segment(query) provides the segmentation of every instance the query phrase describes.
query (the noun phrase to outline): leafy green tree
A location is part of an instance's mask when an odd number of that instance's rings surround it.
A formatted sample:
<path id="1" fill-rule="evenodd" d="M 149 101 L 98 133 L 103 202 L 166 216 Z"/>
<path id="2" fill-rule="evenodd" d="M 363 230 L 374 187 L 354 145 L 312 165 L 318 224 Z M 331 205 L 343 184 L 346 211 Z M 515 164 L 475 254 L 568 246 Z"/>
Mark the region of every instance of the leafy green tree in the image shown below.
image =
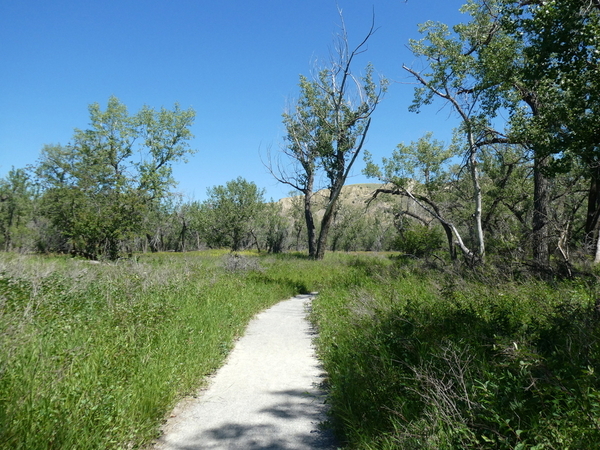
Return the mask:
<path id="1" fill-rule="evenodd" d="M 258 217 L 256 230 L 264 241 L 264 246 L 269 253 L 281 253 L 287 248 L 288 228 L 289 221 L 284 215 L 282 205 L 279 203 L 271 201 L 265 205 L 262 215 Z"/>
<path id="2" fill-rule="evenodd" d="M 73 251 L 91 258 L 101 255 L 114 260 L 119 256 L 122 241 L 141 234 L 145 215 L 159 204 L 168 194 L 169 188 L 174 185 L 171 165 L 183 159 L 192 152 L 187 141 L 193 137 L 190 131 L 195 115 L 193 109 L 183 110 L 176 104 L 173 110 L 162 109 L 158 111 L 145 106 L 135 115 L 130 115 L 126 107 L 116 97 L 111 97 L 104 112 L 97 103 L 90 105 L 90 128 L 83 130 L 76 129 L 71 143 L 66 146 L 55 145 L 44 147 L 36 172 L 44 187 L 44 212 L 61 233 Z"/>
<path id="3" fill-rule="evenodd" d="M 291 222 L 291 231 L 294 241 L 294 247 L 296 251 L 305 250 L 307 241 L 301 237 L 308 232 L 306 230 L 307 223 L 305 219 L 305 208 L 306 204 L 304 195 L 298 195 L 299 191 L 292 191 L 290 194 L 290 206 L 287 211 L 287 215 Z"/>
<path id="4" fill-rule="evenodd" d="M 497 253 L 502 253 L 506 256 L 510 255 L 513 259 L 523 259 L 526 255 L 523 250 L 532 246 L 528 242 L 532 233 L 532 223 L 531 217 L 533 209 L 533 181 L 531 176 L 533 165 L 529 153 L 525 147 L 516 145 L 502 144 L 495 144 L 481 149 L 481 163 L 483 175 L 482 181 L 483 189 L 484 214 L 482 222 L 483 228 L 493 249 Z"/>
<path id="5" fill-rule="evenodd" d="M 33 197 L 32 187 L 30 177 L 24 169 L 16 169 L 13 167 L 4 179 L 0 179 L 0 237 L 4 251 L 9 251 L 16 247 L 32 247 L 32 242 L 24 242 L 21 238 L 27 234 L 27 224 L 31 216 Z"/>
<path id="6" fill-rule="evenodd" d="M 549 161 L 540 149 L 539 143 L 515 132 L 517 116 L 530 117 L 539 114 L 538 87 L 524 83 L 523 67 L 530 64 L 525 51 L 526 46 L 524 40 L 511 33 L 502 17 L 511 1 L 505 0 L 469 0 L 461 9 L 470 19 L 451 28 L 442 23 L 428 22 L 419 27 L 424 38 L 410 41 L 410 46 L 414 54 L 422 58 L 426 64 L 426 68 L 420 71 L 403 66 L 421 85 L 415 91 L 415 98 L 411 109 L 417 111 L 437 98 L 450 104 L 461 120 L 459 130 L 463 135 L 462 154 L 471 178 L 473 205 L 473 229 L 478 241 L 478 257 L 483 258 L 485 254 L 484 219 L 483 202 L 484 194 L 481 184 L 481 153 L 487 147 L 501 143 L 526 146 L 532 155 L 534 184 L 533 240 L 533 257 L 541 265 L 548 264 L 548 193 L 549 187 L 545 170 Z M 501 110 L 509 110 L 510 116 L 509 121 L 502 121 L 499 115 Z"/>
<path id="7" fill-rule="evenodd" d="M 549 159 L 549 167 L 545 168 L 552 176 L 579 168 L 584 168 L 584 177 L 588 180 L 587 207 L 585 230 L 589 240 L 595 244 L 595 261 L 600 263 L 600 248 L 598 236 L 600 228 L 600 160 L 599 156 L 600 138 L 600 124 L 598 120 L 600 113 L 600 71 L 600 4 L 596 1 L 583 0 L 563 1 L 504 2 L 502 24 L 515 39 L 522 39 L 525 43 L 524 53 L 527 63 L 522 66 L 522 85 L 530 91 L 535 90 L 535 114 L 515 114 L 516 130 L 526 139 L 536 142 L 538 152 Z"/>
<path id="8" fill-rule="evenodd" d="M 313 259 L 323 259 L 327 244 L 328 234 L 334 217 L 340 193 L 349 173 L 362 149 L 370 125 L 371 115 L 381 100 L 387 86 L 387 81 L 383 79 L 376 83 L 373 76 L 373 68 L 368 65 L 362 78 L 354 75 L 352 69 L 354 59 L 365 50 L 368 41 L 375 31 L 373 25 L 361 43 L 352 49 L 349 44 L 344 24 L 342 19 L 342 33 L 337 43 L 337 54 L 328 67 L 319 71 L 315 79 L 310 80 L 304 76 L 300 76 L 300 95 L 296 107 L 283 115 L 287 133 L 287 144 L 282 153 L 292 164 L 292 171 L 282 170 L 280 164 L 276 168 L 270 163 L 270 171 L 278 181 L 290 185 L 304 195 L 304 213 L 307 226 L 309 255 Z M 318 235 L 314 215 L 315 181 L 321 178 L 325 179 L 328 196 Z"/>
<path id="9" fill-rule="evenodd" d="M 249 245 L 258 243 L 255 238 L 257 222 L 264 212 L 265 207 L 264 196 L 264 190 L 258 188 L 255 183 L 249 182 L 241 177 L 228 182 L 224 185 L 215 186 L 208 189 L 207 194 L 208 198 L 202 204 L 202 227 L 207 244 L 212 247 L 228 247 L 235 251 L 241 250 Z"/>
<path id="10" fill-rule="evenodd" d="M 596 166 L 598 97 L 598 7 L 595 2 L 583 1 L 564 2 L 527 0 L 469 0 L 462 9 L 471 19 L 450 29 L 444 24 L 429 22 L 420 27 L 425 38 L 410 43 L 414 53 L 426 60 L 427 68 L 420 72 L 404 66 L 422 85 L 416 91 L 414 109 L 429 103 L 436 97 L 449 102 L 462 119 L 461 127 L 466 137 L 466 155 L 472 178 L 475 203 L 474 220 L 482 241 L 484 212 L 482 208 L 483 193 L 479 181 L 480 150 L 489 144 L 506 143 L 525 146 L 531 154 L 533 173 L 532 253 L 535 262 L 543 267 L 548 264 L 552 210 L 550 206 L 551 190 L 550 176 L 555 176 L 561 166 L 565 171 L 573 157 L 582 159 L 589 168 L 590 186 L 587 229 L 597 228 L 594 214 L 600 207 L 593 174 Z M 503 124 L 498 115 L 508 111 L 508 119 Z"/>
<path id="11" fill-rule="evenodd" d="M 374 195 L 385 194 L 398 195 L 408 198 L 417 209 L 411 208 L 411 204 L 406 205 L 396 213 L 403 224 L 403 216 L 408 216 L 428 227 L 433 218 L 439 221 L 445 232 L 451 259 L 456 259 L 455 244 L 460 248 L 469 261 L 474 260 L 474 253 L 465 243 L 461 233 L 455 222 L 451 217 L 455 208 L 446 203 L 449 192 L 451 177 L 448 165 L 454 152 L 432 137 L 432 133 L 428 133 L 416 142 L 412 142 L 408 145 L 399 144 L 392 154 L 390 158 L 383 158 L 381 166 L 374 163 L 369 153 L 365 155 L 366 166 L 364 173 L 368 176 L 379 179 L 383 183 L 388 185 L 377 190 Z"/>

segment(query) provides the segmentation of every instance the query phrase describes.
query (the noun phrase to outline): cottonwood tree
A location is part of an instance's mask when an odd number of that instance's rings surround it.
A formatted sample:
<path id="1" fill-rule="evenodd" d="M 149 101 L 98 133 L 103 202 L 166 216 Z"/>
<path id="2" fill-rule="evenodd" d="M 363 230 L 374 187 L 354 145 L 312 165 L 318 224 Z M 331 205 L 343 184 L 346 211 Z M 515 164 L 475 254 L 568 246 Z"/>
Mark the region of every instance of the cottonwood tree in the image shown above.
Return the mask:
<path id="1" fill-rule="evenodd" d="M 445 232 L 451 259 L 456 259 L 455 245 L 459 247 L 470 263 L 474 260 L 475 254 L 466 244 L 458 228 L 449 216 L 448 208 L 443 206 L 443 199 L 450 182 L 450 175 L 447 164 L 454 153 L 442 143 L 434 139 L 432 133 L 428 133 L 416 142 L 412 142 L 408 145 L 399 144 L 390 157 L 382 159 L 381 165 L 374 163 L 370 154 L 365 154 L 366 167 L 364 172 L 368 177 L 376 178 L 387 186 L 378 189 L 374 192 L 373 199 L 382 194 L 398 195 L 408 198 L 417 206 L 418 210 L 407 207 L 399 211 L 400 216 L 408 216 L 428 226 L 432 218 L 438 220 Z"/>
<path id="2" fill-rule="evenodd" d="M 502 23 L 511 35 L 526 42 L 524 52 L 527 64 L 522 65 L 522 84 L 530 91 L 536 91 L 536 112 L 523 117 L 516 115 L 522 122 L 516 124 L 520 133 L 528 140 L 534 142 L 538 153 L 549 160 L 548 167 L 543 168 L 552 176 L 583 168 L 588 184 L 585 230 L 588 240 L 595 245 L 594 257 L 596 264 L 600 262 L 600 160 L 599 154 L 600 142 L 600 97 L 598 93 L 600 89 L 600 3 L 594 0 L 552 1 L 531 0 L 527 1 L 505 1 L 502 10 Z"/>
<path id="3" fill-rule="evenodd" d="M 451 29 L 442 23 L 428 22 L 419 28 L 424 37 L 420 40 L 411 40 L 410 45 L 412 52 L 425 61 L 426 67 L 423 71 L 403 66 L 417 81 L 421 86 L 415 90 L 415 99 L 412 107 L 415 111 L 437 98 L 449 103 L 461 120 L 460 128 L 465 135 L 464 156 L 471 176 L 473 203 L 473 220 L 478 242 L 478 258 L 482 259 L 485 255 L 485 241 L 483 225 L 483 194 L 480 182 L 480 149 L 488 145 L 501 142 L 527 144 L 533 153 L 534 169 L 533 257 L 541 265 L 548 264 L 548 184 L 544 170 L 547 165 L 547 159 L 539 150 L 535 143 L 513 133 L 509 138 L 509 130 L 499 131 L 491 125 L 502 107 L 511 111 L 512 117 L 537 115 L 541 107 L 536 86 L 525 84 L 521 66 L 528 64 L 524 48 L 524 42 L 511 34 L 502 19 L 503 9 L 508 2 L 504 0 L 469 1 L 461 10 L 472 17 L 469 22 L 456 25 Z M 514 128 L 514 123 L 503 123 L 506 128 Z M 525 115 L 520 114 L 526 107 L 528 111 Z"/>
<path id="4" fill-rule="evenodd" d="M 162 108 L 158 111 L 145 105 L 136 115 L 130 115 L 125 106 L 114 96 L 108 99 L 107 109 L 103 111 L 97 102 L 89 106 L 90 118 L 90 127 L 84 130 L 76 129 L 71 143 L 65 146 L 57 145 L 44 146 L 36 171 L 43 188 L 43 212 L 60 232 L 73 252 L 95 259 L 101 255 L 110 259 L 119 258 L 121 242 L 143 233 L 144 216 L 164 199 L 173 185 L 172 164 L 182 160 L 192 152 L 187 141 L 193 137 L 190 130 L 196 114 L 192 109 L 183 110 L 176 104 L 172 111 Z"/>
<path id="5" fill-rule="evenodd" d="M 457 31 L 465 35 L 478 61 L 479 71 L 474 74 L 476 81 L 468 92 L 478 92 L 484 102 L 487 115 L 493 118 L 500 108 L 508 112 L 507 141 L 524 146 L 530 151 L 533 164 L 532 252 L 534 260 L 538 265 L 545 266 L 549 263 L 549 245 L 553 238 L 552 233 L 554 212 L 551 205 L 553 179 L 579 165 L 587 168 L 589 185 L 586 233 L 597 243 L 600 194 L 598 151 L 600 128 L 597 118 L 600 113 L 600 103 L 598 99 L 600 56 L 600 9 L 598 3 L 587 0 L 577 0 L 569 2 L 530 0 L 470 1 L 464 8 L 473 18 L 471 23 L 460 26 Z M 488 33 L 472 33 L 473 23 L 487 23 Z"/>
<path id="6" fill-rule="evenodd" d="M 209 247 L 229 247 L 233 251 L 239 251 L 251 243 L 259 245 L 257 240 L 252 238 L 256 235 L 256 228 L 265 208 L 264 195 L 264 190 L 257 187 L 254 183 L 239 177 L 222 185 L 211 187 L 207 190 L 207 199 L 202 204 L 200 226 Z"/>
<path id="7" fill-rule="evenodd" d="M 289 220 L 284 216 L 282 204 L 271 201 L 265 205 L 262 215 L 258 217 L 257 226 L 254 233 L 257 246 L 260 250 L 262 246 L 257 243 L 264 242 L 264 248 L 271 253 L 280 253 L 286 250 L 288 234 L 288 224 Z"/>
<path id="8" fill-rule="evenodd" d="M 31 215 L 33 199 L 33 192 L 31 180 L 29 175 L 25 169 L 16 169 L 13 167 L 4 178 L 0 178 L 0 241 L 5 251 L 11 251 L 14 247 L 33 246 L 31 242 L 25 242 L 18 237 L 24 237 L 27 233 L 26 227 Z"/>
<path id="9" fill-rule="evenodd" d="M 300 95 L 296 104 L 283 115 L 287 133 L 286 144 L 281 153 L 286 163 L 269 161 L 268 167 L 272 175 L 280 182 L 291 186 L 303 195 L 309 254 L 311 258 L 322 259 L 326 250 L 328 234 L 335 214 L 340 193 L 355 162 L 362 149 L 368 132 L 372 114 L 381 100 L 388 84 L 385 79 L 374 80 L 374 68 L 369 64 L 361 77 L 352 72 L 355 59 L 366 50 L 367 43 L 376 31 L 373 24 L 364 38 L 357 46 L 351 48 L 345 26 L 342 18 L 341 33 L 338 37 L 334 54 L 328 66 L 319 70 L 315 77 L 311 80 L 304 76 L 300 77 Z M 318 234 L 315 216 L 315 194 L 317 187 L 327 189 L 326 200 Z M 320 180 L 325 180 L 324 185 L 317 186 Z"/>
<path id="10" fill-rule="evenodd" d="M 451 29 L 443 23 L 428 22 L 420 26 L 418 31 L 425 36 L 419 40 L 411 40 L 409 46 L 413 53 L 424 62 L 426 68 L 419 70 L 403 65 L 404 69 L 414 77 L 420 86 L 415 89 L 415 98 L 410 109 L 418 113 L 420 108 L 433 102 L 436 98 L 448 103 L 461 120 L 459 129 L 464 137 L 464 141 L 462 154 L 471 178 L 473 206 L 473 226 L 477 240 L 477 250 L 473 253 L 464 246 L 463 250 L 470 258 L 485 259 L 485 239 L 483 229 L 483 195 L 480 182 L 480 173 L 479 148 L 505 138 L 492 127 L 491 120 L 494 114 L 491 110 L 498 107 L 498 98 L 478 88 L 482 72 L 486 69 L 487 60 L 492 54 L 491 50 L 495 50 L 497 57 L 512 50 L 510 42 L 504 42 L 498 32 L 498 27 L 493 18 L 469 6 L 475 2 L 471 2 L 462 9 L 472 14 L 472 21 L 467 24 L 460 24 Z"/>
<path id="11" fill-rule="evenodd" d="M 481 174 L 473 172 L 481 163 L 481 151 L 487 147 L 499 144 L 509 144 L 525 148 L 532 164 L 533 208 L 531 216 L 531 251 L 535 264 L 544 267 L 549 264 L 550 244 L 555 245 L 556 237 L 550 232 L 557 227 L 551 220 L 557 216 L 550 204 L 553 195 L 552 186 L 557 175 L 569 172 L 574 166 L 587 168 L 586 176 L 589 182 L 586 229 L 596 246 L 596 256 L 600 262 L 600 247 L 598 240 L 600 201 L 598 147 L 600 103 L 598 99 L 600 55 L 598 44 L 600 40 L 600 8 L 597 1 L 577 0 L 570 2 L 531 0 L 471 0 L 461 10 L 470 15 L 470 21 L 457 25 L 451 29 L 443 24 L 428 22 L 421 27 L 424 38 L 410 43 L 414 53 L 425 61 L 427 67 L 423 71 L 404 66 L 419 83 L 413 107 L 420 107 L 438 98 L 448 102 L 460 116 L 465 137 L 465 154 L 473 182 L 474 222 L 482 241 L 485 230 L 482 187 L 475 184 Z"/>

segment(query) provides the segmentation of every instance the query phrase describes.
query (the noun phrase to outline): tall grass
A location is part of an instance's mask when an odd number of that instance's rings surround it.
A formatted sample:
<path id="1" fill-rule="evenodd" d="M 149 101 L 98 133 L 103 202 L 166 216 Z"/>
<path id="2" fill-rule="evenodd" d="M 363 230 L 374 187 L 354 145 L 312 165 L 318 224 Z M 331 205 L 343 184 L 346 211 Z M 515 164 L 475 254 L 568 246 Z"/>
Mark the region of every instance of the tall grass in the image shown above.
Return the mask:
<path id="1" fill-rule="evenodd" d="M 544 282 L 533 279 L 514 280 L 497 273 L 468 276 L 451 271 L 428 269 L 413 263 L 391 266 L 378 265 L 374 273 L 364 273 L 364 281 L 349 289 L 342 285 L 327 290 L 313 302 L 313 319 L 320 328 L 319 351 L 330 377 L 332 410 L 339 433 L 344 434 L 350 449 L 596 449 L 600 440 L 600 314 L 596 301 L 600 293 L 597 281 Z"/>
<path id="2" fill-rule="evenodd" d="M 180 396 L 197 389 L 203 378 L 220 365 L 235 339 L 255 313 L 299 291 L 301 283 L 269 276 L 268 270 L 231 268 L 223 255 L 162 255 L 111 264 L 94 265 L 73 259 L 25 257 L 4 254 L 0 256 L 0 447 L 7 449 L 82 449 L 133 448 L 146 444 L 156 435 L 159 422 Z"/>
<path id="3" fill-rule="evenodd" d="M 145 255 L 134 260 L 95 265 L 66 258 L 43 258 L 0 254 L 0 449 L 109 449 L 144 448 L 156 435 L 161 420 L 181 396 L 192 392 L 222 363 L 233 342 L 256 312 L 296 293 L 319 291 L 311 316 L 319 332 L 318 351 L 329 374 L 332 421 L 350 449 L 594 449 L 600 441 L 600 289 L 597 279 L 551 282 L 505 276 L 500 272 L 460 273 L 451 268 L 433 268 L 415 261 L 404 262 L 377 255 L 328 254 L 324 261 L 316 262 L 297 254 L 273 256 L 229 255 L 222 252 Z"/>

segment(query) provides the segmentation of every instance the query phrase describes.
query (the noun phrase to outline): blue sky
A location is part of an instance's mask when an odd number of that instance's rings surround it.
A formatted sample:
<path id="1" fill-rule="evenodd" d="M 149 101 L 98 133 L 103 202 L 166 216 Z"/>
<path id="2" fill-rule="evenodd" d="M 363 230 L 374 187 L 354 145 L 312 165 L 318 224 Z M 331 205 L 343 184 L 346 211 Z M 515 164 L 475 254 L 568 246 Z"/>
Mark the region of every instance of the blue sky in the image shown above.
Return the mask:
<path id="1" fill-rule="evenodd" d="M 310 75 L 320 63 L 326 63 L 339 25 L 338 6 L 342 9 L 351 45 L 356 45 L 369 29 L 373 10 L 378 29 L 354 69 L 357 73 L 370 61 L 378 72 L 392 82 L 387 95 L 374 114 L 366 146 L 377 161 L 390 154 L 398 143 L 414 141 L 430 130 L 436 138 L 448 142 L 455 122 L 448 109 L 437 103 L 416 114 L 408 112 L 414 89 L 401 65 L 417 63 L 406 47 L 409 38 L 418 38 L 417 24 L 430 20 L 453 24 L 464 19 L 458 11 L 463 0 L 371 0 L 292 0 L 169 0 L 103 0 L 0 0 L 0 176 L 5 176 L 12 166 L 19 168 L 36 162 L 43 144 L 68 144 L 75 128 L 85 129 L 89 122 L 88 105 L 97 101 L 104 108 L 109 97 L 114 94 L 135 114 L 144 103 L 157 109 L 178 103 L 184 108 L 193 107 L 197 113 L 191 145 L 198 151 L 185 165 L 179 163 L 173 172 L 180 185 L 175 189 L 189 199 L 203 200 L 207 189 L 241 176 L 265 189 L 267 199 L 286 197 L 290 189 L 274 181 L 261 162 L 269 149 L 275 153 L 283 143 L 284 131 L 280 115 L 296 96 L 299 74 Z M 368 182 L 360 173 L 363 164 L 360 159 L 348 183 Z"/>

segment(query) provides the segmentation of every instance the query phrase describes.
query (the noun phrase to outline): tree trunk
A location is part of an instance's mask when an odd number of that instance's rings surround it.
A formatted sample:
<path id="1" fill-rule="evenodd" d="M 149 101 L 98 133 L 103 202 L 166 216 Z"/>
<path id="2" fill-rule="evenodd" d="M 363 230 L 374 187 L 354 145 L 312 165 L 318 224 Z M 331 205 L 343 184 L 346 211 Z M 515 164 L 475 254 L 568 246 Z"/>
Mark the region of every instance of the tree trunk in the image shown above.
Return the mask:
<path id="1" fill-rule="evenodd" d="M 591 176 L 588 197 L 586 221 L 586 225 L 585 230 L 587 234 L 589 234 L 595 231 L 597 227 L 600 211 L 600 166 L 593 169 Z"/>
<path id="2" fill-rule="evenodd" d="M 541 267 L 546 267 L 549 263 L 548 238 L 549 238 L 548 223 L 549 195 L 549 182 L 542 170 L 547 166 L 547 157 L 542 157 L 537 154 L 534 158 L 534 208 L 532 222 L 533 235 L 532 240 L 533 259 L 536 264 Z"/>
<path id="3" fill-rule="evenodd" d="M 473 199 L 475 207 L 474 217 L 475 221 L 475 230 L 479 248 L 478 253 L 478 257 L 481 262 L 483 262 L 485 257 L 485 243 L 482 222 L 482 192 L 479 180 L 478 162 L 476 156 L 477 149 L 475 143 L 470 123 L 469 122 L 468 139 L 470 148 L 469 151 L 469 166 L 473 187 Z"/>
<path id="4" fill-rule="evenodd" d="M 327 243 L 328 235 L 331 226 L 332 218 L 332 214 L 327 214 L 327 210 L 321 223 L 321 227 L 317 244 L 316 253 L 314 257 L 315 260 L 323 260 L 325 252 Z"/>
<path id="5" fill-rule="evenodd" d="M 600 207 L 600 166 L 596 162 L 596 166 L 592 169 L 588 194 L 586 221 L 585 230 L 588 240 L 594 250 L 594 263 L 600 263 L 600 231 L 599 227 Z"/>
<path id="6" fill-rule="evenodd" d="M 154 253 L 158 251 L 158 249 L 155 242 L 153 237 L 148 233 L 146 233 L 147 243 L 150 247 L 152 253 Z"/>
<path id="7" fill-rule="evenodd" d="M 345 181 L 345 177 L 341 176 L 338 180 L 335 187 L 330 192 L 329 200 L 324 214 L 322 220 L 317 246 L 317 251 L 314 259 L 323 260 L 327 244 L 328 235 L 336 210 L 338 199 Z"/>
<path id="8" fill-rule="evenodd" d="M 441 224 L 445 232 L 448 244 L 449 250 L 449 254 L 452 261 L 456 260 L 457 258 L 456 249 L 454 244 L 453 233 L 452 229 L 447 223 L 440 221 Z"/>
<path id="9" fill-rule="evenodd" d="M 317 247 L 316 244 L 316 232 L 313 214 L 312 211 L 312 192 L 306 191 L 304 195 L 304 214 L 307 227 L 308 248 L 309 252 L 309 257 L 315 260 L 316 256 Z"/>
<path id="10" fill-rule="evenodd" d="M 187 224 L 185 220 L 186 219 L 182 219 L 182 227 L 179 239 L 180 243 L 180 247 L 179 251 L 181 252 L 185 252 L 185 243 L 187 231 Z"/>
<path id="11" fill-rule="evenodd" d="M 600 263 L 600 237 L 597 237 L 596 242 L 596 248 L 594 260 L 594 264 L 596 264 Z M 599 231 L 595 234 L 598 236 L 600 235 L 600 230 L 597 230 Z"/>
<path id="12" fill-rule="evenodd" d="M 258 235 L 255 231 L 254 229 L 250 229 L 249 234 L 250 232 L 250 235 L 254 241 L 254 245 L 256 246 L 258 254 L 259 252 L 260 254 L 262 250 L 261 249 Z M 266 245 L 268 249 L 268 242 Z"/>

